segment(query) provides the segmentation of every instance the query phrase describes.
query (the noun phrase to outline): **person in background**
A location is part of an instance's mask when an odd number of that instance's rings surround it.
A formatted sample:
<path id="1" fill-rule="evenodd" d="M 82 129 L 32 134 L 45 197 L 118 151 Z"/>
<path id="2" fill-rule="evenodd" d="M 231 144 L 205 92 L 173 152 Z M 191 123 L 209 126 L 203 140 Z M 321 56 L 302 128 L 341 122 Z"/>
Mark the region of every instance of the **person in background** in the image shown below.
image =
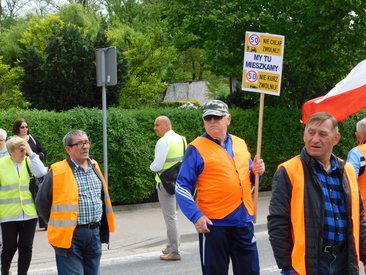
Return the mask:
<path id="1" fill-rule="evenodd" d="M 358 182 L 361 193 L 363 200 L 364 208 L 366 204 L 366 172 L 365 174 L 366 158 L 366 118 L 360 120 L 356 125 L 356 130 L 355 135 L 358 141 L 359 145 L 350 150 L 347 157 L 347 162 L 351 163 L 356 170 L 356 174 L 358 178 Z"/>
<path id="2" fill-rule="evenodd" d="M 157 174 L 155 178 L 157 183 L 156 187 L 160 204 L 164 218 L 167 230 L 168 244 L 162 251 L 163 255 L 160 256 L 160 259 L 170 261 L 181 260 L 180 251 L 179 253 L 180 237 L 178 227 L 176 198 L 174 194 L 169 194 L 162 185 L 159 175 L 159 173 L 167 169 L 183 159 L 186 143 L 185 137 L 181 136 L 173 131 L 171 123 L 169 118 L 165 116 L 160 116 L 155 119 L 154 126 L 155 133 L 160 137 L 155 146 L 155 157 L 149 168 Z"/>
<path id="3" fill-rule="evenodd" d="M 22 138 L 28 142 L 33 152 L 37 154 L 42 162 L 45 163 L 47 153 L 38 139 L 29 134 L 29 126 L 27 122 L 24 118 L 19 118 L 14 121 L 13 126 L 13 133 L 18 136 Z M 47 230 L 47 224 L 43 221 L 41 217 L 40 216 L 38 221 L 39 225 L 39 228 L 42 229 Z M 32 180 L 36 181 L 37 186 L 42 179 L 38 178 L 33 178 Z"/>
<path id="4" fill-rule="evenodd" d="M 47 170 L 36 154 L 31 149 L 28 143 L 20 137 L 14 136 L 9 139 L 6 144 L 9 155 L 0 159 L 0 219 L 2 234 L 2 242 L 3 244 L 1 256 L 1 275 L 8 275 L 11 263 L 15 253 L 18 249 L 18 275 L 26 275 L 31 262 L 33 241 L 38 216 L 31 192 L 29 191 L 30 177 L 28 172 L 27 165 L 32 173 L 37 177 L 41 177 L 45 175 Z"/>
<path id="5" fill-rule="evenodd" d="M 44 164 L 45 162 L 47 153 L 45 149 L 43 147 L 41 143 L 37 138 L 30 135 L 29 130 L 29 126 L 27 122 L 24 118 L 18 118 L 18 119 L 14 121 L 12 130 L 14 134 L 22 138 L 28 142 L 33 152 L 35 152 L 39 157 Z"/>
<path id="6" fill-rule="evenodd" d="M 102 253 L 102 243 L 109 243 L 109 233 L 115 231 L 115 223 L 113 211 L 107 185 L 97 162 L 89 157 L 90 142 L 86 133 L 81 130 L 75 130 L 66 134 L 63 139 L 64 147 L 68 155 L 67 159 L 54 163 L 41 184 L 36 197 L 36 204 L 43 219 L 48 222 L 48 240 L 55 250 L 58 275 L 82 274 L 95 275 L 100 275 L 100 261 Z"/>
<path id="7" fill-rule="evenodd" d="M 359 274 L 359 260 L 366 261 L 366 222 L 363 217 L 364 211 L 362 200 L 358 188 L 357 179 L 354 168 L 349 164 L 336 157 L 333 153 L 333 148 L 340 140 L 337 121 L 330 113 L 320 112 L 312 115 L 306 124 L 303 138 L 305 146 L 299 155 L 279 165 L 272 181 L 272 192 L 269 206 L 268 225 L 269 238 L 278 267 L 282 270 L 282 274 L 311 274 L 328 275 Z"/>
<path id="8" fill-rule="evenodd" d="M 6 143 L 7 133 L 4 129 L 0 128 L 0 158 L 4 157 L 9 155 L 7 150 Z M 0 229 L 0 246 L 2 245 L 1 241 L 2 237 L 1 232 L 1 226 Z"/>
<path id="9" fill-rule="evenodd" d="M 227 130 L 231 120 L 227 104 L 219 100 L 212 100 L 203 105 L 203 122 L 206 132 L 201 136 L 195 139 L 188 147 L 176 182 L 176 197 L 181 210 L 194 225 L 199 235 L 199 243 L 202 273 L 206 275 L 218 274 L 223 275 L 228 273 L 229 262 L 231 258 L 234 274 L 259 274 L 259 259 L 253 223 L 254 212 L 251 194 L 252 185 L 256 175 L 262 175 L 265 171 L 264 160 L 256 158 L 252 161 L 245 141 L 239 137 L 229 134 Z M 197 188 L 197 201 L 192 195 Z"/>
<path id="10" fill-rule="evenodd" d="M 1 158 L 8 155 L 8 153 L 6 145 L 7 132 L 4 129 L 0 128 L 0 158 Z"/>

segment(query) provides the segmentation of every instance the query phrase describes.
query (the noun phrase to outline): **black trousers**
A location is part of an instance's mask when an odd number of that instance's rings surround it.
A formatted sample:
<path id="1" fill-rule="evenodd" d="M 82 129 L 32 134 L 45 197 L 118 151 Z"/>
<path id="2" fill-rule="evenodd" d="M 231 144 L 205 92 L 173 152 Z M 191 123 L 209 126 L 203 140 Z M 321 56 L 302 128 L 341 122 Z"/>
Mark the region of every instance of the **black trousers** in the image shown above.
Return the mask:
<path id="1" fill-rule="evenodd" d="M 1 257 L 1 275 L 8 275 L 11 263 L 15 253 L 18 249 L 18 275 L 26 275 L 29 268 L 32 256 L 32 251 L 33 243 L 37 221 L 37 218 L 29 220 L 23 221 L 19 221 L 7 222 L 1 223 L 2 235 L 2 239 L 3 245 Z"/>

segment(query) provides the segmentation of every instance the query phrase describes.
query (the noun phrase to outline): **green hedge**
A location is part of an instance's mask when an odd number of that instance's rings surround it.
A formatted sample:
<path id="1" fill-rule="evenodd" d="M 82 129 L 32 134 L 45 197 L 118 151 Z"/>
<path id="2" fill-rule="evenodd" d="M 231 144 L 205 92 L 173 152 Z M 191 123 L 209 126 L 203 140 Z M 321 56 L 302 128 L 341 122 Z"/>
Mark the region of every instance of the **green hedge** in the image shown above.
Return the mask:
<path id="1" fill-rule="evenodd" d="M 160 115 L 166 115 L 170 117 L 174 131 L 185 136 L 189 142 L 204 132 L 200 110 L 171 108 L 136 110 L 123 110 L 111 107 L 108 111 L 108 156 L 109 186 L 112 200 L 114 204 L 126 204 L 143 202 L 155 200 L 155 188 L 154 175 L 148 168 L 154 157 L 154 147 L 158 138 L 153 131 L 153 124 L 156 117 Z M 13 120 L 21 116 L 28 120 L 31 134 L 39 138 L 48 153 L 47 160 L 48 165 L 54 162 L 65 158 L 66 154 L 62 144 L 62 138 L 69 131 L 73 129 L 82 129 L 87 132 L 92 143 L 91 154 L 100 164 L 103 170 L 103 156 L 102 111 L 98 109 L 78 108 L 60 113 L 45 111 L 24 111 L 16 110 L 0 111 L 0 127 L 8 131 L 10 137 Z M 303 145 L 303 132 L 304 126 L 300 124 L 301 112 L 298 108 L 286 109 L 265 107 L 262 135 L 261 157 L 266 161 L 266 171 L 260 190 L 270 190 L 271 179 L 279 163 L 299 153 Z M 232 122 L 229 128 L 230 133 L 237 135 L 245 139 L 253 157 L 256 153 L 257 137 L 258 113 L 257 109 L 244 110 L 235 108 L 231 110 Z M 357 144 L 354 135 L 355 123 L 365 114 L 361 112 L 358 116 L 354 116 L 339 124 L 342 137 L 340 144 L 336 146 L 335 152 L 342 158 L 346 158 L 348 150 Z"/>

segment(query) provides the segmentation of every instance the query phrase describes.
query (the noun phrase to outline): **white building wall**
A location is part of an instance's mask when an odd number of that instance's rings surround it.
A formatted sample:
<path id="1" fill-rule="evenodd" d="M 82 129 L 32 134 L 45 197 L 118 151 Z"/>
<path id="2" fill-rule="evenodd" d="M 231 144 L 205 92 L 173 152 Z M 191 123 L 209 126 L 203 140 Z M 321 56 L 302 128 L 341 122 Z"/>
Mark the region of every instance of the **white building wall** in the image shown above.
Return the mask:
<path id="1" fill-rule="evenodd" d="M 169 86 L 167 90 L 164 98 L 164 102 L 190 101 L 197 101 L 202 105 L 209 100 L 209 90 L 207 85 L 205 81 L 195 81 L 191 82 L 179 83 L 174 83 Z"/>

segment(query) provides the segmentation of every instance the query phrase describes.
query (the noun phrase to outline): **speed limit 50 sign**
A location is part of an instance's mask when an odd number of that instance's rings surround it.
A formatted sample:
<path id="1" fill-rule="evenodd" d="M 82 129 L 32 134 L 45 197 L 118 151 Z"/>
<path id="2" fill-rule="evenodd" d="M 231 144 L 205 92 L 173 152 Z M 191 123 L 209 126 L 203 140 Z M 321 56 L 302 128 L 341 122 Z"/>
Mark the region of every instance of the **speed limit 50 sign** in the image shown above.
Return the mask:
<path id="1" fill-rule="evenodd" d="M 285 37 L 280 35 L 252 32 L 246 32 L 245 46 L 244 51 L 243 73 L 242 84 L 242 90 L 270 94 L 279 96 L 280 94 L 281 83 L 284 46 Z"/>

